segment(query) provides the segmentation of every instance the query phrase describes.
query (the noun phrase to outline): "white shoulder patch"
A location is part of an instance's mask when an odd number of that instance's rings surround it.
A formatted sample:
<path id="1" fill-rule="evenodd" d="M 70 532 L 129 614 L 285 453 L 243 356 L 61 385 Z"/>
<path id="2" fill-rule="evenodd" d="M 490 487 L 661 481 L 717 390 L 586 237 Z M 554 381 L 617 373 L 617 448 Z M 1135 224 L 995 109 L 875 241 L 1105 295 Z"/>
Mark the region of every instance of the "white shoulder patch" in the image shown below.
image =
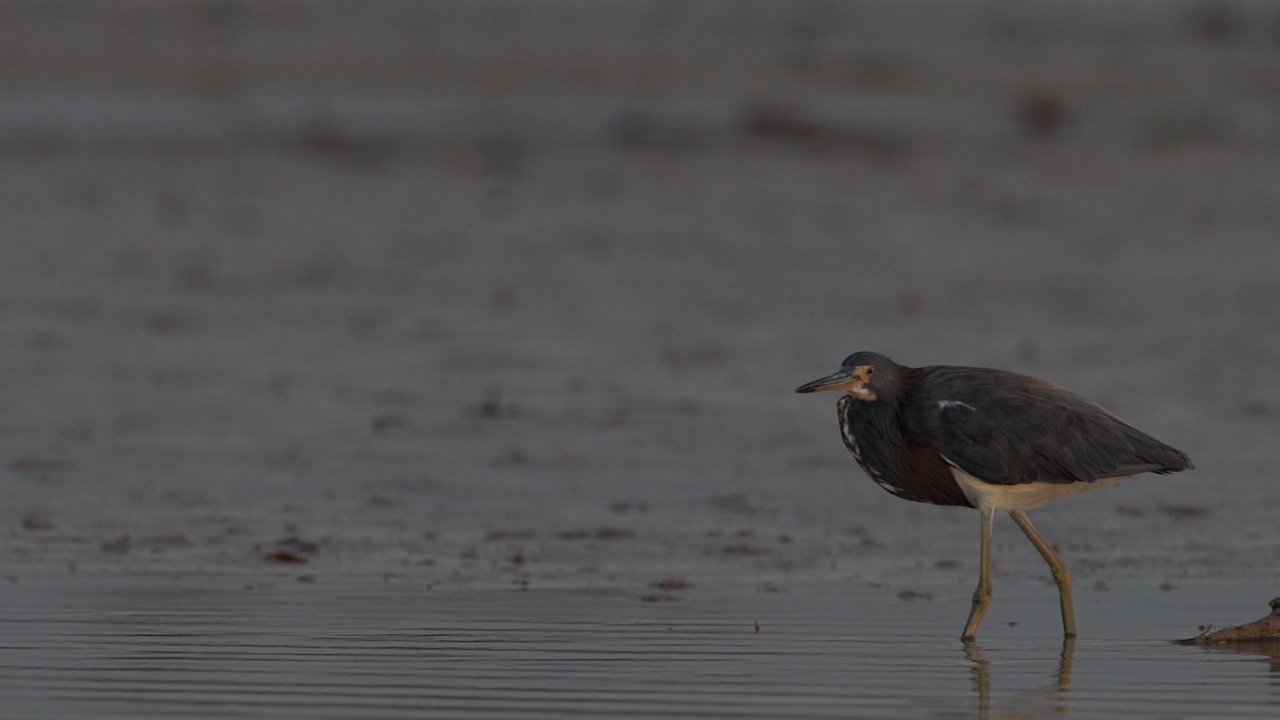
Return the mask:
<path id="1" fill-rule="evenodd" d="M 975 411 L 975 408 L 967 403 L 961 401 L 951 400 L 943 400 L 938 402 L 938 406 L 942 409 L 945 409 L 949 407 L 959 407 L 967 409 L 971 411 Z"/>

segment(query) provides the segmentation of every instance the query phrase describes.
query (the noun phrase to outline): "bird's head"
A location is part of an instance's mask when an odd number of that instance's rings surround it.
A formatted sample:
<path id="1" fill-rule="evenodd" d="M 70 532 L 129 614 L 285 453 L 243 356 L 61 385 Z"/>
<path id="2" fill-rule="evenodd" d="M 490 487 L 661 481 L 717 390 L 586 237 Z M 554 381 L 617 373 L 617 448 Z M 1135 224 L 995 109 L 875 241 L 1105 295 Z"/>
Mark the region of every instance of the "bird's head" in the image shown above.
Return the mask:
<path id="1" fill-rule="evenodd" d="M 843 361 L 839 370 L 832 374 L 807 383 L 796 389 L 797 393 L 807 393 L 825 391 L 843 391 L 857 400 L 872 402 L 886 399 L 897 390 L 899 378 L 899 366 L 885 356 L 872 352 L 862 351 L 850 355 Z"/>

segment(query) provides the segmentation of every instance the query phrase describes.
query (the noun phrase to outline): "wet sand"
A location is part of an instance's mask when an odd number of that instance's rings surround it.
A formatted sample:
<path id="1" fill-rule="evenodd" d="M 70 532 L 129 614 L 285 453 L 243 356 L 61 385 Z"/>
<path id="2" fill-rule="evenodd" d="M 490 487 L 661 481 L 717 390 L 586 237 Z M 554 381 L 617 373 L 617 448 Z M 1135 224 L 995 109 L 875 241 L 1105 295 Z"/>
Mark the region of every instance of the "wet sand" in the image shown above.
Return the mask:
<path id="1" fill-rule="evenodd" d="M 5 278 L 4 441 L 8 456 L 4 558 L 11 568 L 279 570 L 262 558 L 301 547 L 299 572 L 405 576 L 429 585 L 631 586 L 636 591 L 669 576 L 785 583 L 794 577 L 877 579 L 973 576 L 978 519 L 971 511 L 901 503 L 865 479 L 839 443 L 832 398 L 794 396 L 797 384 L 830 371 L 849 350 L 874 347 L 907 363 L 959 362 L 1028 371 L 1074 388 L 1192 456 L 1199 469 L 1173 477 L 1143 477 L 1035 512 L 1041 530 L 1065 551 L 1081 584 L 1143 578 L 1156 583 L 1269 576 L 1273 567 L 1275 389 L 1268 383 L 1280 248 L 1259 240 L 1271 221 L 1226 213 L 1221 229 L 1198 229 L 1188 214 L 1278 193 L 1280 164 L 1255 151 L 1220 149 L 1133 161 L 1080 147 L 966 159 L 946 149 L 886 166 L 766 147 L 674 157 L 600 150 L 525 156 L 518 175 L 503 180 L 459 158 L 391 159 L 371 169 L 291 155 L 89 154 L 10 160 L 0 171 L 0 186 L 13 203 Z M 1009 174 L 1033 176 L 1008 193 L 1036 211 L 1017 220 L 949 196 Z M 996 530 L 1001 572 L 1043 576 L 1040 560 L 1010 524 Z M 925 178 L 941 194 L 936 202 L 909 202 Z"/>
<path id="2" fill-rule="evenodd" d="M 664 5 L 566 4 L 545 23 L 504 22 L 494 3 L 348 4 L 217 6 L 175 2 L 130 2 L 80 15 L 15 7 L 24 31 L 0 76 L 4 263 L 0 263 L 0 553 L 17 666 L 49 682 L 27 685 L 30 715 L 76 715 L 98 703 L 120 716 L 204 699 L 127 674 L 102 677 L 134 689 L 63 702 L 52 677 L 83 665 L 79 631 L 106 638 L 94 662 L 133 656 L 140 622 L 165 630 L 192 612 L 235 626 L 228 609 L 266 603 L 337 629 L 272 616 L 199 642 L 271 646 L 295 639 L 302 654 L 342 644 L 362 663 L 403 642 L 394 675 L 440 671 L 418 655 L 431 611 L 447 615 L 450 653 L 482 639 L 536 672 L 516 681 L 472 655 L 477 681 L 449 706 L 430 705 L 445 685 L 405 689 L 403 709 L 499 715 L 515 706 L 475 704 L 494 687 L 538 688 L 539 663 L 600 661 L 598 696 L 557 695 L 543 711 L 716 713 L 760 686 L 778 692 L 759 706 L 849 715 L 853 698 L 886 688 L 865 712 L 972 716 L 983 665 L 955 642 L 977 571 L 977 514 L 899 502 L 864 477 L 838 441 L 833 399 L 791 393 L 856 349 L 877 349 L 906 364 L 975 364 L 1032 373 L 1076 390 L 1193 457 L 1195 472 L 1136 479 L 1032 513 L 1076 574 L 1080 644 L 1070 698 L 1056 694 L 1053 586 L 1036 552 L 1004 518 L 995 529 L 996 596 L 986 630 L 993 717 L 1026 690 L 1044 715 L 1068 698 L 1074 714 L 1213 714 L 1212 702 L 1245 717 L 1274 700 L 1258 657 L 1157 644 L 1254 618 L 1275 594 L 1280 348 L 1280 122 L 1274 108 L 1276 45 L 1267 3 L 1118 3 L 1095 13 L 1055 3 L 984 6 L 981 12 L 895 2 L 813 16 L 784 3 L 741 14 L 715 2 L 686 17 Z M 643 704 L 669 665 L 700 643 L 713 649 L 688 670 L 707 685 L 660 706 Z M 800 628 L 770 652 L 739 632 L 763 615 Z M 614 661 L 630 639 L 658 644 L 636 685 Z M 257 716 L 290 677 L 259 686 L 263 703 L 214 697 Z M 1131 661 L 1147 669 L 1140 693 L 1110 682 Z M 98 599 L 151 609 L 121 625 Z M 70 626 L 59 656 L 40 656 L 40 638 Z M 226 693 L 250 693 L 239 668 L 225 665 Z M 566 56 L 559 47 L 592 26 L 591 45 Z M 1170 683 L 1210 668 L 1219 684 Z M 786 668 L 819 665 L 813 685 Z M 131 693 L 147 685 L 172 693 L 158 700 Z M 906 644 L 864 645 L 898 631 Z"/>

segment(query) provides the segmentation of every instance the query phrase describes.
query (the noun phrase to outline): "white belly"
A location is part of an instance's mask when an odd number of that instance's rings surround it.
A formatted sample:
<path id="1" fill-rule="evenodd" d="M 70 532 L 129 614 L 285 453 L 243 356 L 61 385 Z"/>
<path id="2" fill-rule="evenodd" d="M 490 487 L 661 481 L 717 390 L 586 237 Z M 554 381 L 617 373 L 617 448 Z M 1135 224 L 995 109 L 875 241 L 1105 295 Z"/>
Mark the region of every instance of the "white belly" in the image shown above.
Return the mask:
<path id="1" fill-rule="evenodd" d="M 1114 484 L 1125 477 L 1108 478 L 1089 482 L 1056 483 L 1042 482 L 1031 482 L 1014 485 L 1000 485 L 987 483 L 952 465 L 951 471 L 966 496 L 975 507 L 996 510 L 1022 510 L 1034 508 L 1056 499 L 1095 491 Z"/>

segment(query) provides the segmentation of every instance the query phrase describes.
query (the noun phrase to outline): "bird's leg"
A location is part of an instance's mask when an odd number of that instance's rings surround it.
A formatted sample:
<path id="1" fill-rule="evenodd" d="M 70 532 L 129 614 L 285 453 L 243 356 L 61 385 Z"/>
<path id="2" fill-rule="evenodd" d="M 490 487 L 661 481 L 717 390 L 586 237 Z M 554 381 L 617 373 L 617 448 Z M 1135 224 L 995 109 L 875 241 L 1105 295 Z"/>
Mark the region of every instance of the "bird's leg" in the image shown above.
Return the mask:
<path id="1" fill-rule="evenodd" d="M 991 574 L 991 549 L 994 508 L 981 507 L 980 509 L 981 517 L 980 565 L 978 585 L 974 593 L 970 614 L 961 639 L 973 639 L 990 603 L 993 593 Z"/>
<path id="2" fill-rule="evenodd" d="M 1048 543 L 1033 526 L 1025 512 L 1021 510 L 1010 510 L 1009 514 L 1036 548 L 1049 566 L 1060 593 L 1061 611 L 1065 637 L 1072 637 L 1076 636 L 1076 629 L 1071 590 L 1071 577 L 1067 565 L 1053 550 Z"/>

